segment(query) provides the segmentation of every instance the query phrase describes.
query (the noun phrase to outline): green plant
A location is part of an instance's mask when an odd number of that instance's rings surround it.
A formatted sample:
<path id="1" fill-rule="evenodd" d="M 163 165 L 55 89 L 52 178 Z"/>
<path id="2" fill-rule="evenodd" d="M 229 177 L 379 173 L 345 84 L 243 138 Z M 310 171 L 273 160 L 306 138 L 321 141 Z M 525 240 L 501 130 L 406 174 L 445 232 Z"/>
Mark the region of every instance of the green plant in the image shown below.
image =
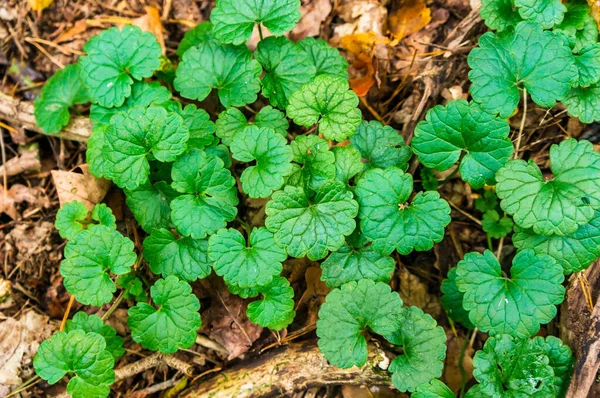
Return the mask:
<path id="1" fill-rule="evenodd" d="M 125 191 L 126 202 L 146 236 L 137 255 L 132 241 L 120 233 L 110 209 L 101 203 L 89 211 L 81 202 L 66 203 L 56 216 L 56 227 L 67 243 L 61 269 L 66 289 L 80 302 L 98 307 L 113 301 L 117 288 L 130 303 L 128 322 L 133 340 L 148 349 L 169 353 L 192 346 L 201 325 L 200 304 L 190 284 L 215 272 L 235 295 L 255 299 L 247 309 L 249 320 L 278 332 L 294 322 L 294 289 L 282 274 L 288 256 L 321 261 L 322 279 L 332 289 L 320 310 L 316 333 L 325 358 L 337 367 L 364 366 L 368 357 L 367 333 L 379 334 L 396 354 L 389 367 L 395 387 L 419 397 L 449 397 L 454 395 L 440 381 L 446 351 L 444 330 L 417 307 L 404 307 L 399 295 L 388 287 L 396 262 L 391 255 L 427 251 L 443 239 L 452 215 L 450 205 L 436 190 L 443 185 L 432 172 L 453 169 L 474 189 L 484 189 L 476 202 L 491 251 L 494 239 L 511 238 L 518 251 L 507 274 L 492 251 L 466 254 L 442 284 L 442 303 L 453 321 L 491 335 L 474 360 L 476 384 L 466 397 L 563 396 L 573 362 L 570 350 L 555 338 L 531 337 L 556 315 L 556 306 L 564 299 L 564 276 L 584 269 L 600 256 L 600 157 L 589 142 L 569 139 L 550 148 L 550 166 L 555 178 L 547 180 L 533 160 L 520 160 L 519 139 L 514 150 L 507 120 L 529 96 L 538 106 L 549 107 L 562 100 L 569 113 L 586 123 L 600 119 L 600 64 L 597 28 L 586 5 L 576 2 L 513 0 L 484 0 L 481 13 L 487 25 L 498 33 L 485 33 L 469 56 L 472 101 L 457 100 L 432 108 L 417 126 L 410 148 L 394 128 L 375 121 L 363 121 L 356 94 L 349 89 L 346 60 L 324 41 L 308 38 L 295 43 L 282 36 L 300 19 L 299 0 L 234 1 L 218 0 L 210 20 L 187 33 L 176 52 L 180 59 L 172 84 L 179 94 L 190 101 L 204 101 L 214 90 L 223 108 L 215 119 L 196 102 L 183 106 L 164 84 L 151 80 L 161 63 L 160 48 L 153 36 L 134 27 L 111 28 L 90 39 L 79 62 L 60 71 L 46 83 L 34 109 L 38 125 L 53 134 L 69 122 L 69 107 L 90 100 L 93 128 L 86 155 L 93 175 L 108 178 Z M 62 330 L 42 344 L 34 362 L 37 373 L 51 384 L 72 373 L 66 390 L 75 396 L 107 396 L 114 381 L 113 363 L 123 353 L 122 339 L 98 317 L 80 312 Z M 264 226 L 253 228 L 243 220 L 248 198 L 266 201 Z M 413 150 L 422 166 L 424 192 L 414 193 L 413 176 L 408 172 Z M 244 45 L 256 23 L 262 36 L 254 53 Z M 256 102 L 260 91 L 265 99 L 245 112 L 242 107 Z M 262 38 L 263 26 L 276 37 Z"/>

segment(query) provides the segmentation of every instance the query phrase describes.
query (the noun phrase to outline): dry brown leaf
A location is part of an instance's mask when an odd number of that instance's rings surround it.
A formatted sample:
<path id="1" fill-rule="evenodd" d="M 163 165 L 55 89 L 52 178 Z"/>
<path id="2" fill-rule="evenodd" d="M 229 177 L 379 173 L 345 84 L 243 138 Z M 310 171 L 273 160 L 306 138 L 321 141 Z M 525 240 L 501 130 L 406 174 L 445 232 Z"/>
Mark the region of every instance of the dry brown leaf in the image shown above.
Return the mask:
<path id="1" fill-rule="evenodd" d="M 88 164 L 78 166 L 82 173 L 71 171 L 52 170 L 52 174 L 53 180 L 56 187 L 61 207 L 66 203 L 77 200 L 85 204 L 91 210 L 95 204 L 100 203 L 105 196 L 110 186 L 110 181 L 103 179 L 98 179 L 89 173 Z"/>
<path id="2" fill-rule="evenodd" d="M 366 96 L 371 87 L 375 84 L 378 64 L 375 54 L 377 46 L 382 45 L 388 45 L 391 41 L 387 38 L 379 35 L 373 31 L 366 33 L 358 33 L 345 36 L 341 38 L 340 45 L 352 55 L 352 65 L 351 75 L 353 71 L 360 72 L 360 76 L 350 78 L 349 83 L 353 91 L 360 97 Z"/>
<path id="3" fill-rule="evenodd" d="M 422 282 L 420 278 L 410 272 L 404 267 L 400 267 L 398 273 L 398 277 L 400 281 L 399 294 L 405 305 L 410 306 L 417 306 L 430 315 L 435 318 L 439 317 L 442 312 L 442 309 L 440 301 L 438 297 L 430 293 L 426 284 Z"/>
<path id="4" fill-rule="evenodd" d="M 386 7 L 382 5 L 380 1 L 366 0 L 343 0 L 341 4 L 336 9 L 337 14 L 345 23 L 334 28 L 335 35 L 342 37 L 342 36 L 353 33 L 364 33 L 372 31 L 380 35 L 384 35 L 384 27 L 387 16 L 387 11 Z"/>
<path id="5" fill-rule="evenodd" d="M 431 20 L 431 11 L 426 5 L 424 0 L 402 0 L 398 9 L 388 15 L 388 29 L 397 41 L 399 41 L 405 37 L 417 32 L 424 28 Z"/>
<path id="6" fill-rule="evenodd" d="M 311 1 L 304 1 L 301 7 L 302 16 L 296 27 L 291 32 L 291 37 L 295 40 L 299 40 L 309 36 L 318 36 L 320 33 L 321 24 L 327 19 L 332 10 L 332 5 L 330 0 L 313 0 Z"/>
<path id="7" fill-rule="evenodd" d="M 4 165 L 0 165 L 0 176 L 6 171 L 7 176 L 12 176 L 20 174 L 26 171 L 40 169 L 41 165 L 39 157 L 39 149 L 37 147 L 29 149 L 23 149 L 19 155 L 8 160 Z"/>
<path id="8" fill-rule="evenodd" d="M 38 12 L 38 14 L 52 4 L 53 0 L 28 0 L 28 2 L 32 10 Z"/>
<path id="9" fill-rule="evenodd" d="M 89 26 L 85 20 L 78 20 L 72 27 L 61 33 L 55 41 L 55 43 L 59 43 L 68 41 L 72 40 L 75 36 L 79 35 L 87 31 L 88 27 Z"/>
<path id="10" fill-rule="evenodd" d="M 52 328 L 48 323 L 48 318 L 30 310 L 21 315 L 18 320 L 11 317 L 4 320 L 0 325 L 0 395 L 3 396 L 2 392 L 10 391 L 21 385 L 23 379 L 32 375 L 31 368 L 32 360 L 41 342 L 52 334 Z M 29 368 L 29 374 L 23 374 L 22 369 Z"/>
<path id="11" fill-rule="evenodd" d="M 4 213 L 14 220 L 20 219 L 16 206 L 18 203 L 26 202 L 34 206 L 40 206 L 46 208 L 50 207 L 50 201 L 40 187 L 34 187 L 34 188 L 19 184 L 14 184 L 5 192 L 0 184 L 0 213 Z"/>
<path id="12" fill-rule="evenodd" d="M 600 26 L 600 4 L 595 0 L 587 0 L 587 2 L 590 8 L 592 17 L 593 17 L 599 26 Z"/>
<path id="13" fill-rule="evenodd" d="M 465 343 L 467 344 L 462 360 L 463 368 L 466 375 L 466 382 L 468 383 L 473 377 L 473 361 L 474 349 L 468 346 L 468 337 L 456 337 L 452 332 L 447 332 L 447 353 L 444 366 L 443 379 L 450 389 L 456 392 L 460 390 L 462 383 L 462 373 L 459 366 L 460 354 Z"/>
<path id="14" fill-rule="evenodd" d="M 155 35 L 162 49 L 162 56 L 166 55 L 166 50 L 164 36 L 163 31 L 163 27 L 158 9 L 152 6 L 145 6 L 146 15 L 135 19 L 131 21 L 132 25 L 136 26 L 143 30 L 151 33 Z"/>

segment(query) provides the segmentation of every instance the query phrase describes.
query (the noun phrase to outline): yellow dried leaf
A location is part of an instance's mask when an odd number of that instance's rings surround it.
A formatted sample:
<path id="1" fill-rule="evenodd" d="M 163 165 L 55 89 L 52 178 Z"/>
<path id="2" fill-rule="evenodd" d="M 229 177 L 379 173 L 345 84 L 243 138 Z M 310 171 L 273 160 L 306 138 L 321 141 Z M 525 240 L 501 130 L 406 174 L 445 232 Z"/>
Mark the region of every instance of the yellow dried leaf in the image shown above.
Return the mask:
<path id="1" fill-rule="evenodd" d="M 28 2 L 32 10 L 38 12 L 38 14 L 43 10 L 50 6 L 52 4 L 53 0 L 28 0 Z"/>
<path id="2" fill-rule="evenodd" d="M 401 0 L 399 8 L 393 12 L 390 13 L 388 17 L 388 28 L 393 37 L 398 41 L 407 36 L 417 32 L 424 28 L 431 20 L 431 11 L 426 5 L 424 0 Z"/>
<path id="3" fill-rule="evenodd" d="M 380 36 L 373 31 L 366 33 L 357 33 L 344 36 L 341 39 L 340 44 L 343 48 L 356 56 L 362 53 L 372 55 L 376 45 L 381 44 L 388 44 L 391 42 L 388 38 Z"/>
<path id="4" fill-rule="evenodd" d="M 166 55 L 166 50 L 164 37 L 163 32 L 163 27 L 158 9 L 152 6 L 145 6 L 146 15 L 132 20 L 132 25 L 137 26 L 144 31 L 147 31 L 155 35 L 162 49 L 162 55 Z"/>

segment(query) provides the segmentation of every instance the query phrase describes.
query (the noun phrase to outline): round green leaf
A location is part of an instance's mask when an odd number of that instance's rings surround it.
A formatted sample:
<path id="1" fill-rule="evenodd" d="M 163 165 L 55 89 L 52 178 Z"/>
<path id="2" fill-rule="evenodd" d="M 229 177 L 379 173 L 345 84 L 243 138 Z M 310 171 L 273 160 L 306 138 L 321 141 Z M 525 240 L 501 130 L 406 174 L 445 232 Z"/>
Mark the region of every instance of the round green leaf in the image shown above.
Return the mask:
<path id="1" fill-rule="evenodd" d="M 258 289 L 262 296 L 262 299 L 249 304 L 246 312 L 249 319 L 253 322 L 263 327 L 267 327 L 272 330 L 278 331 L 286 327 L 293 322 L 295 316 L 294 305 L 294 292 L 287 279 L 280 277 L 276 277 L 267 285 Z"/>
<path id="2" fill-rule="evenodd" d="M 165 278 L 157 280 L 151 288 L 151 296 L 158 309 L 146 303 L 139 303 L 128 311 L 129 317 L 127 322 L 131 330 L 132 339 L 148 349 L 168 354 L 176 352 L 177 350 L 191 347 L 196 341 L 197 331 L 202 326 L 199 312 L 200 306 L 198 299 L 192 292 L 191 286 L 186 282 L 178 280 L 176 276 L 169 276 Z"/>
<path id="3" fill-rule="evenodd" d="M 67 374 L 74 374 L 67 386 L 67 392 L 75 398 L 98 397 L 107 397 L 110 392 L 110 386 L 115 382 L 114 365 L 114 359 L 110 352 L 106 350 L 106 344 L 104 338 L 96 333 L 87 333 L 82 330 L 74 330 L 69 332 L 59 332 L 55 334 L 48 340 L 42 342 L 34 359 L 33 364 L 37 374 L 50 384 L 55 384 Z"/>
<path id="4" fill-rule="evenodd" d="M 180 194 L 173 189 L 165 181 L 160 181 L 154 184 L 148 183 L 141 185 L 134 190 L 125 190 L 126 198 L 126 202 L 133 214 L 136 220 L 147 233 L 151 233 L 154 229 L 161 228 L 171 228 L 171 212 L 169 203 Z"/>
<path id="5" fill-rule="evenodd" d="M 482 254 L 473 252 L 466 254 L 464 259 L 457 264 L 456 283 L 460 291 L 464 293 L 463 308 L 468 311 L 471 322 L 482 331 L 491 335 L 506 334 L 521 338 L 533 335 L 539 331 L 540 325 L 550 322 L 557 312 L 556 305 L 560 304 L 564 298 L 565 290 L 562 284 L 564 277 L 562 268 L 550 256 L 536 255 L 531 249 L 518 252 L 513 261 L 509 276 L 504 276 L 497 259 L 491 251 L 487 250 Z"/>
<path id="6" fill-rule="evenodd" d="M 560 0 L 515 0 L 515 4 L 520 15 L 524 20 L 533 22 L 534 23 L 545 29 L 549 29 L 562 22 L 567 8 Z"/>
<path id="7" fill-rule="evenodd" d="M 463 308 L 463 303 L 464 295 L 458 288 L 456 284 L 456 267 L 449 270 L 447 278 L 442 281 L 441 288 L 443 295 L 441 299 L 442 304 L 448 315 L 453 321 L 461 323 L 462 325 L 471 330 L 475 328 L 469 318 L 469 312 Z"/>
<path id="8" fill-rule="evenodd" d="M 392 344 L 402 347 L 403 353 L 395 357 L 388 369 L 392 374 L 392 382 L 397 389 L 402 392 L 408 391 L 414 392 L 418 386 L 441 376 L 446 354 L 446 336 L 444 330 L 429 314 L 425 314 L 421 309 L 413 306 L 402 308 L 400 326 L 391 333 L 384 336 Z"/>
<path id="9" fill-rule="evenodd" d="M 413 183 L 412 176 L 395 167 L 390 167 L 384 170 L 380 169 L 371 169 L 366 171 L 357 182 L 355 193 L 360 206 L 359 217 L 361 230 L 367 239 L 373 242 L 373 249 L 388 256 L 395 249 L 401 254 L 408 254 L 414 250 L 421 251 L 430 250 L 435 242 L 440 242 L 444 236 L 444 229 L 451 221 L 449 204 L 441 198 L 438 193 L 431 191 L 418 193 L 413 199 L 410 205 L 406 203 L 413 190 Z"/>
<path id="10" fill-rule="evenodd" d="M 173 165 L 172 174 L 173 182 L 171 187 L 183 194 L 172 200 L 170 204 L 172 221 L 179 231 L 185 236 L 190 236 L 195 239 L 204 239 L 207 234 L 211 234 L 224 227 L 228 221 L 232 221 L 236 217 L 238 200 L 235 181 L 229 170 L 225 169 L 223 161 L 219 158 L 196 149 L 192 149 L 180 157 Z"/>
<path id="11" fill-rule="evenodd" d="M 60 267 L 60 272 L 64 279 L 64 285 L 67 291 L 75 296 L 77 300 L 83 304 L 99 306 L 111 301 L 116 290 L 116 286 L 106 271 L 110 270 L 114 274 L 119 275 L 129 272 L 136 259 L 133 242 L 113 229 L 102 225 L 96 225 L 77 234 L 74 239 L 69 241 L 64 252 L 65 257 Z"/>
<path id="12" fill-rule="evenodd" d="M 513 146 L 509 137 L 510 128 L 507 120 L 495 116 L 481 109 L 478 104 L 459 99 L 451 101 L 445 106 L 439 105 L 429 110 L 426 115 L 426 119 L 417 125 L 411 145 L 420 162 L 426 166 L 441 171 L 449 169 L 460 159 L 460 172 L 463 179 L 477 189 L 482 187 L 486 184 L 495 185 L 494 174 L 509 160 L 513 153 Z"/>
<path id="13" fill-rule="evenodd" d="M 235 285 L 241 288 L 247 288 L 268 285 L 282 270 L 282 263 L 287 257 L 287 252 L 276 244 L 272 233 L 263 227 L 253 229 L 250 235 L 248 247 L 242 234 L 234 229 L 222 229 L 209 238 L 209 257 L 217 275 L 222 276 L 227 285 Z"/>
<path id="14" fill-rule="evenodd" d="M 88 54 L 78 60 L 81 66 L 81 74 L 84 84 L 88 89 L 92 102 L 108 108 L 122 105 L 126 98 L 130 96 L 133 79 L 139 80 L 150 77 L 160 65 L 161 47 L 152 33 L 144 32 L 138 27 L 127 25 L 120 30 L 116 27 L 104 30 L 99 34 L 89 39 L 83 50 Z"/>
<path id="15" fill-rule="evenodd" d="M 280 189 L 284 183 L 285 177 L 292 172 L 292 162 L 293 155 L 292 150 L 283 136 L 268 128 L 260 128 L 256 126 L 250 126 L 231 143 L 230 148 L 234 159 L 248 163 L 256 160 L 255 165 L 245 168 L 240 177 L 243 189 L 251 198 L 268 198 L 274 190 Z"/>
<path id="16" fill-rule="evenodd" d="M 550 149 L 550 167 L 554 175 L 553 179 L 544 178 L 538 166 L 531 159 L 528 163 L 522 160 L 511 160 L 496 175 L 497 184 L 496 193 L 502 200 L 500 204 L 503 210 L 512 216 L 516 224 L 523 228 L 533 228 L 535 233 L 546 235 L 567 235 L 575 232 L 580 226 L 589 222 L 594 217 L 594 211 L 600 209 L 600 154 L 594 151 L 591 142 L 568 139 L 557 145 L 552 145 Z"/>
<path id="17" fill-rule="evenodd" d="M 213 38 L 212 31 L 213 26 L 211 22 L 207 21 L 200 23 L 190 30 L 185 33 L 176 51 L 177 55 L 181 58 L 186 51 L 190 48 L 210 40 Z"/>
<path id="18" fill-rule="evenodd" d="M 539 336 L 533 338 L 531 342 L 532 346 L 544 353 L 549 359 L 549 365 L 554 369 L 554 384 L 557 397 L 565 397 L 573 371 L 574 360 L 570 347 L 562 343 L 562 342 L 559 338 L 552 336 L 543 337 Z"/>
<path id="19" fill-rule="evenodd" d="M 68 65 L 63 69 L 58 71 L 44 84 L 39 98 L 37 98 L 34 104 L 34 114 L 37 125 L 45 132 L 50 134 L 57 133 L 68 123 L 70 119 L 69 108 L 75 104 L 81 104 L 89 101 L 89 95 L 81 80 L 79 64 Z"/>
<path id="20" fill-rule="evenodd" d="M 497 211 L 491 210 L 484 213 L 481 223 L 484 231 L 489 237 L 499 239 L 505 237 L 512 232 L 513 228 L 513 224 L 512 220 L 508 217 L 504 216 L 500 218 L 500 216 Z"/>
<path id="21" fill-rule="evenodd" d="M 306 127 L 310 127 L 318 122 L 319 126 L 318 132 L 328 139 L 340 142 L 354 134 L 362 119 L 361 111 L 357 108 L 359 101 L 355 93 L 349 89 L 348 81 L 333 75 L 320 75 L 291 95 L 286 111 L 288 116 L 297 124 Z"/>
<path id="22" fill-rule="evenodd" d="M 596 83 L 600 80 L 600 44 L 595 44 L 583 48 L 579 53 L 574 56 L 575 61 L 575 65 L 578 71 L 578 78 L 573 86 L 588 87 Z"/>
<path id="23" fill-rule="evenodd" d="M 338 76 L 343 79 L 348 79 L 348 72 L 347 74 L 348 63 L 346 59 L 341 55 L 337 49 L 331 46 L 325 41 L 321 39 L 316 39 L 312 37 L 307 37 L 297 42 L 297 44 L 302 50 L 308 54 L 309 58 L 316 69 L 316 75 L 328 74 Z"/>
<path id="24" fill-rule="evenodd" d="M 106 177 L 107 171 L 107 162 L 104 156 L 105 136 L 106 132 L 110 127 L 109 125 L 105 125 L 92 125 L 92 132 L 87 142 L 86 161 L 88 163 L 90 174 L 97 178 L 102 178 Z"/>
<path id="25" fill-rule="evenodd" d="M 298 258 L 306 256 L 311 260 L 318 260 L 326 257 L 328 251 L 336 251 L 344 245 L 346 235 L 350 235 L 356 227 L 355 218 L 358 212 L 358 205 L 344 184 L 338 181 L 329 181 L 316 191 L 314 197 L 308 197 L 305 191 L 301 188 L 287 185 L 284 190 L 275 192 L 266 206 L 266 227 L 274 234 L 275 242 L 280 246 L 285 248 L 290 256 Z"/>
<path id="26" fill-rule="evenodd" d="M 594 84 L 586 88 L 580 87 L 572 88 L 566 98 L 564 98 L 562 102 L 567 108 L 569 115 L 578 118 L 583 123 L 592 123 L 596 121 L 600 121 L 600 85 Z"/>
<path id="27" fill-rule="evenodd" d="M 207 277 L 211 271 L 210 265 L 208 261 L 208 240 L 199 240 L 188 237 L 177 238 L 168 230 L 162 228 L 153 230 L 149 236 L 145 238 L 143 243 L 144 249 L 143 254 L 149 263 L 151 271 L 155 274 L 165 276 L 173 275 L 183 280 L 190 282 Z"/>
<path id="28" fill-rule="evenodd" d="M 553 107 L 557 100 L 562 100 L 569 92 L 571 83 L 577 75 L 571 50 L 561 36 L 549 31 L 543 31 L 540 25 L 528 22 L 520 22 L 514 31 L 501 34 L 487 33 L 479 38 L 479 47 L 469 52 L 468 63 L 471 68 L 469 75 L 472 85 L 470 90 L 474 100 L 481 104 L 482 109 L 494 113 L 498 113 L 505 118 L 511 116 L 517 107 L 520 99 L 520 87 L 526 88 L 534 102 L 543 107 Z M 533 64 L 532 59 L 537 60 Z"/>
<path id="29" fill-rule="evenodd" d="M 297 136 L 290 144 L 293 154 L 293 161 L 302 166 L 294 168 L 288 179 L 287 184 L 302 187 L 306 187 L 315 190 L 320 188 L 328 181 L 336 178 L 335 157 L 334 153 L 329 150 L 329 145 L 325 140 L 314 135 L 308 135 L 306 136 Z"/>
<path id="30" fill-rule="evenodd" d="M 363 159 L 362 161 L 367 168 L 372 167 L 384 168 L 394 166 L 406 170 L 408 167 L 408 162 L 412 155 L 412 151 L 405 143 L 403 138 L 396 130 L 377 121 L 363 121 L 359 126 L 355 134 L 350 137 L 350 142 L 361 154 Z"/>
<path id="31" fill-rule="evenodd" d="M 289 125 L 285 116 L 282 112 L 269 106 L 265 106 L 255 115 L 254 123 L 249 122 L 241 111 L 236 108 L 230 108 L 220 113 L 215 125 L 216 134 L 224 144 L 229 146 L 233 142 L 234 138 L 238 133 L 242 133 L 253 124 L 260 128 L 269 128 L 286 138 Z"/>
<path id="32" fill-rule="evenodd" d="M 241 44 L 250 39 L 255 24 L 261 24 L 265 27 L 275 36 L 279 36 L 286 32 L 292 30 L 301 17 L 299 0 L 263 0 L 259 1 L 253 0 L 217 0 L 215 8 L 211 11 L 211 21 L 214 25 L 213 32 L 217 39 L 225 43 Z"/>
<path id="33" fill-rule="evenodd" d="M 66 321 L 64 331 L 68 333 L 74 330 L 82 330 L 87 333 L 90 332 L 96 333 L 100 335 L 104 338 L 106 345 L 106 350 L 111 353 L 115 361 L 125 353 L 125 349 L 123 347 L 123 338 L 117 335 L 115 329 L 108 325 L 104 325 L 102 318 L 96 315 L 89 315 L 82 311 L 75 314 L 71 320 Z"/>
<path id="34" fill-rule="evenodd" d="M 340 147 L 337 146 L 331 149 L 335 157 L 335 166 L 336 174 L 335 179 L 348 185 L 351 179 L 363 171 L 364 166 L 360 152 L 351 145 Z"/>
<path id="35" fill-rule="evenodd" d="M 289 98 L 293 93 L 297 91 L 306 83 L 313 79 L 316 74 L 316 69 L 308 55 L 293 42 L 284 37 L 268 37 L 259 42 L 255 54 L 256 60 L 262 65 L 266 72 L 263 77 L 261 83 L 263 88 L 262 92 L 265 97 L 269 99 L 271 104 L 276 107 L 283 109 L 287 107 Z"/>
<path id="36" fill-rule="evenodd" d="M 209 40 L 187 50 L 184 55 L 182 60 L 177 69 L 174 84 L 175 89 L 179 91 L 183 97 L 203 101 L 213 89 L 217 89 L 220 101 L 225 107 L 236 106 L 243 106 L 256 101 L 258 92 L 260 88 L 260 76 L 262 69 L 257 61 L 252 59 L 252 53 L 244 46 L 237 46 L 226 44 L 221 44 L 213 40 Z"/>
<path id="37" fill-rule="evenodd" d="M 210 116 L 206 110 L 199 108 L 197 108 L 195 104 L 186 105 L 186 107 L 182 109 L 181 102 L 171 102 L 172 111 L 181 116 L 190 134 L 189 140 L 187 142 L 188 148 L 193 148 L 204 149 L 212 144 L 215 139 L 214 134 L 215 128 L 214 123 L 210 120 Z"/>
<path id="38" fill-rule="evenodd" d="M 514 0 L 481 0 L 481 9 L 480 14 L 485 23 L 490 29 L 502 32 L 511 28 L 514 28 L 522 19 L 518 12 L 515 12 Z"/>
<path id="39" fill-rule="evenodd" d="M 563 268 L 563 272 L 567 275 L 571 273 L 579 272 L 589 267 L 593 261 L 600 257 L 600 212 L 596 211 L 594 217 L 590 222 L 579 227 L 574 233 L 564 236 L 553 235 L 549 236 L 541 235 L 536 234 L 532 229 L 524 229 L 517 226 L 512 237 L 513 245 L 519 249 L 532 249 L 536 254 L 543 255 L 548 255 L 554 258 Z"/>
<path id="40" fill-rule="evenodd" d="M 189 137 L 189 132 L 181 117 L 174 113 L 168 113 L 165 109 L 158 107 L 141 108 L 137 107 L 125 112 L 118 113 L 111 118 L 111 127 L 106 131 L 104 153 L 107 175 L 120 187 L 132 190 L 147 182 L 150 169 L 148 158 L 150 153 L 158 160 L 162 162 L 172 162 L 186 150 L 186 143 Z"/>
<path id="41" fill-rule="evenodd" d="M 442 382 L 436 379 L 432 379 L 429 383 L 418 386 L 415 392 L 411 396 L 411 398 L 457 398 L 451 389 Z"/>
<path id="42" fill-rule="evenodd" d="M 74 200 L 63 205 L 58 211 L 56 215 L 55 226 L 62 238 L 70 240 L 74 238 L 78 233 L 84 230 L 86 224 L 85 221 L 88 215 L 88 208 L 81 202 Z"/>

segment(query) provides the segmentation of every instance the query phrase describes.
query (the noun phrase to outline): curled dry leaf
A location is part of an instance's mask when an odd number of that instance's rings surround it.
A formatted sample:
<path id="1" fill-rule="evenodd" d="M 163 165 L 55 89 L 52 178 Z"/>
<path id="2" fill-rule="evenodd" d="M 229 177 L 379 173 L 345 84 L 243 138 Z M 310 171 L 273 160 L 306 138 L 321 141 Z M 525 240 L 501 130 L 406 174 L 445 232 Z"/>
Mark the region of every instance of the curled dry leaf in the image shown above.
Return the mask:
<path id="1" fill-rule="evenodd" d="M 82 172 L 54 170 L 51 172 L 61 206 L 68 202 L 75 200 L 82 201 L 91 211 L 95 204 L 100 203 L 105 196 L 110 186 L 110 181 L 103 179 L 99 179 L 90 174 L 88 165 L 84 164 L 77 167 Z"/>
<path id="2" fill-rule="evenodd" d="M 39 169 L 41 168 L 41 165 L 39 157 L 39 150 L 36 146 L 36 148 L 26 149 L 22 150 L 20 154 L 8 160 L 4 165 L 0 165 L 0 175 L 6 172 L 7 176 L 12 176 L 20 174 L 27 171 Z"/>
<path id="3" fill-rule="evenodd" d="M 4 213 L 14 220 L 20 219 L 16 205 L 23 202 L 27 202 L 33 206 L 40 206 L 46 208 L 50 207 L 50 202 L 48 198 L 40 187 L 30 187 L 19 184 L 13 184 L 6 192 L 0 184 L 0 213 Z"/>
<path id="4" fill-rule="evenodd" d="M 330 0 L 314 0 L 305 2 L 301 7 L 302 16 L 299 22 L 291 33 L 291 37 L 296 40 L 299 40 L 309 36 L 318 36 L 320 33 L 321 24 L 327 19 L 332 10 L 332 5 Z"/>
<path id="5" fill-rule="evenodd" d="M 426 5 L 424 0 L 402 0 L 397 9 L 389 14 L 388 19 L 388 28 L 390 32 L 394 37 L 396 42 L 400 41 L 405 37 L 417 32 L 424 28 L 431 20 L 431 11 Z"/>
<path id="6" fill-rule="evenodd" d="M 357 33 L 347 35 L 341 38 L 340 45 L 352 55 L 352 67 L 350 71 L 351 75 L 349 82 L 352 89 L 358 96 L 365 96 L 376 81 L 377 71 L 378 64 L 376 54 L 381 47 L 386 46 L 390 43 L 389 39 L 378 34 L 373 31 L 366 33 Z"/>

